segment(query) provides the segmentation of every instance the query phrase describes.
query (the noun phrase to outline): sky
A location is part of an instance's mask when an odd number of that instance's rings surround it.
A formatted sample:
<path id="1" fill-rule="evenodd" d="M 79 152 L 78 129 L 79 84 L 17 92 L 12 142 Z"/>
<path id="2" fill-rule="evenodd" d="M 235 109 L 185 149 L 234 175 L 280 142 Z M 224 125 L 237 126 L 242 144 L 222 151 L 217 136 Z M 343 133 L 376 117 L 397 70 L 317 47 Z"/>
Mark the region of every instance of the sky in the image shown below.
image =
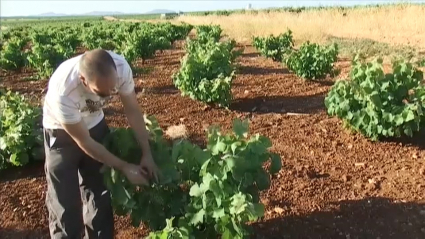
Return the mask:
<path id="1" fill-rule="evenodd" d="M 351 0 L 336 1 L 332 0 L 318 1 L 285 0 L 277 1 L 227 1 L 223 0 L 209 1 L 196 0 L 188 1 L 147 1 L 141 0 L 137 1 L 101 0 L 94 1 L 72 0 L 56 0 L 44 1 L 34 0 L 30 1 L 18 0 L 0 0 L 0 16 L 6 17 L 9 16 L 22 16 L 35 15 L 50 12 L 69 14 L 80 14 L 95 11 L 117 11 L 125 13 L 144 13 L 156 9 L 164 9 L 176 11 L 193 11 L 242 9 L 251 4 L 253 9 L 259 9 L 273 7 L 296 6 L 342 5 L 375 4 L 379 4 L 391 2 L 401 2 L 394 0 L 377 0 L 371 1 L 365 0 L 361 1 Z M 406 0 L 403 2 L 425 2 L 425 1 L 410 1 Z"/>

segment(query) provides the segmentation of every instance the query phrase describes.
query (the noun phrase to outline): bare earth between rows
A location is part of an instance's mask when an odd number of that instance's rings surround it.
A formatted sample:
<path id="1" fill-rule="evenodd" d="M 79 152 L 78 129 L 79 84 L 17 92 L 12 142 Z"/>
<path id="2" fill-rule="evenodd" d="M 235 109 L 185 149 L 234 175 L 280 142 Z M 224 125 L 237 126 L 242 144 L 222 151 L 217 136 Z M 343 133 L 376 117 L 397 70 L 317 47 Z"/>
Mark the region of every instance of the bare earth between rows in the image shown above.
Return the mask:
<path id="1" fill-rule="evenodd" d="M 425 168 L 422 135 L 408 141 L 372 143 L 361 136 L 349 133 L 343 129 L 339 120 L 327 116 L 323 101 L 335 78 L 319 82 L 307 82 L 295 76 L 281 65 L 259 56 L 252 47 L 248 46 L 239 60 L 241 66 L 233 87 L 234 101 L 229 111 L 218 109 L 206 109 L 203 104 L 181 96 L 172 84 L 171 75 L 178 70 L 184 51 L 180 49 L 167 50 L 146 62 L 144 67 L 150 71 L 135 77 L 140 105 L 146 113 L 156 116 L 164 130 L 170 126 L 184 124 L 189 138 L 195 142 L 203 144 L 205 136 L 204 127 L 216 123 L 229 131 L 233 118 L 249 118 L 251 133 L 259 133 L 270 138 L 273 144 L 272 150 L 282 155 L 283 167 L 277 178 L 272 181 L 271 189 L 262 194 L 262 201 L 266 206 L 266 215 L 264 219 L 254 224 L 255 232 L 254 238 L 407 238 L 425 238 Z M 22 169 L 10 170 L 0 175 L 0 238 L 48 238 L 47 212 L 44 205 L 45 190 L 46 186 L 43 171 L 43 165 L 39 164 Z M 5 73 L 0 86 L 30 94 L 39 99 L 46 82 L 33 82 L 18 80 L 31 73 Z M 116 238 L 140 238 L 149 232 L 144 228 L 132 228 L 127 217 L 116 217 Z M 120 102 L 114 101 L 105 111 L 110 126 L 127 126 Z M 346 77 L 349 71 L 350 62 L 342 60 L 336 66 L 342 70 L 340 77 Z M 287 115 L 295 112 L 299 115 Z"/>

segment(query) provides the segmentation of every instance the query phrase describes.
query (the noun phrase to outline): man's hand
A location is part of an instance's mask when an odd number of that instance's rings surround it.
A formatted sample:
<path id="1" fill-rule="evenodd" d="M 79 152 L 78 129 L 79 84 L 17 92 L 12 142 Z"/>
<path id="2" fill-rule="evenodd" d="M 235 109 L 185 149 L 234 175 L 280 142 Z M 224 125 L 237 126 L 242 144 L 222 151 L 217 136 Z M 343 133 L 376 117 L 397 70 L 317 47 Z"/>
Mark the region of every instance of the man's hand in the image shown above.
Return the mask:
<path id="1" fill-rule="evenodd" d="M 151 154 L 144 154 L 142 157 L 140 165 L 141 167 L 145 172 L 148 176 L 150 178 L 154 178 L 155 181 L 158 182 L 159 174 L 160 173 L 159 170 L 152 157 Z"/>
<path id="2" fill-rule="evenodd" d="M 149 178 L 153 179 L 158 182 L 159 174 L 158 168 L 153 159 L 149 143 L 149 134 L 146 128 L 146 124 L 142 112 L 140 108 L 134 91 L 129 94 L 120 96 L 124 106 L 124 111 L 127 116 L 129 123 L 131 127 L 134 131 L 139 143 L 142 150 L 143 154 L 140 165 L 146 172 Z"/>
<path id="3" fill-rule="evenodd" d="M 141 166 L 128 163 L 130 164 L 126 164 L 123 168 L 122 171 L 130 182 L 135 185 L 144 185 L 148 186 L 150 184 L 149 183 L 145 176 Z"/>

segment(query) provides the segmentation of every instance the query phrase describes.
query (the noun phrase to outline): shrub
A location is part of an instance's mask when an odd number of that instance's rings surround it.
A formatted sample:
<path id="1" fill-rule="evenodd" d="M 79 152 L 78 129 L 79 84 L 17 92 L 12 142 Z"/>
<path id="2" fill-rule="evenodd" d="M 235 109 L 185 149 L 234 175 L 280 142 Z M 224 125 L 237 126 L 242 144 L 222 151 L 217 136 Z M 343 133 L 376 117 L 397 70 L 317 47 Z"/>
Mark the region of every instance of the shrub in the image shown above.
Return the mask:
<path id="1" fill-rule="evenodd" d="M 219 41 L 221 37 L 222 31 L 221 27 L 218 25 L 200 25 L 195 27 L 197 34 L 197 38 L 200 42 L 201 43 L 205 43 L 209 41 L 212 39 L 216 42 L 218 42 Z"/>
<path id="2" fill-rule="evenodd" d="M 232 133 L 223 135 L 218 127 L 212 127 L 208 130 L 207 141 L 207 147 L 203 149 L 184 139 L 177 140 L 172 143 L 167 143 L 162 136 L 162 131 L 153 117 L 149 117 L 146 121 L 148 130 L 150 134 L 150 144 L 154 159 L 161 171 L 162 175 L 160 181 L 156 183 L 152 182 L 150 186 L 137 187 L 130 184 L 126 178 L 119 172 L 109 168 L 105 172 L 105 182 L 112 195 L 114 208 L 121 215 L 130 214 L 134 226 L 139 226 L 142 221 L 152 230 L 148 238 L 216 238 L 221 235 L 225 238 L 242 238 L 248 234 L 246 223 L 255 221 L 264 215 L 264 206 L 259 199 L 259 192 L 269 188 L 271 177 L 281 170 L 281 159 L 279 155 L 269 152 L 271 145 L 270 139 L 257 134 L 248 138 L 248 122 L 234 119 Z M 141 151 L 131 129 L 120 128 L 113 131 L 105 141 L 107 148 L 121 158 L 130 162 L 138 163 L 141 157 Z M 269 169 L 264 168 L 264 163 L 270 163 Z"/>
<path id="3" fill-rule="evenodd" d="M 22 166 L 28 163 L 31 158 L 39 159 L 42 158 L 41 153 L 43 149 L 43 140 L 41 130 L 41 126 L 37 120 L 41 115 L 41 109 L 34 107 L 27 101 L 25 97 L 17 93 L 0 91 L 0 168 L 6 168 L 10 164 L 16 166 Z"/>
<path id="4" fill-rule="evenodd" d="M 363 63 L 356 58 L 353 63 L 353 68 L 350 74 L 351 81 L 337 81 L 325 99 L 328 115 L 340 117 L 344 122 L 345 126 L 359 132 L 374 141 L 378 140 L 381 137 L 399 137 L 403 135 L 413 136 L 413 133 L 419 131 L 424 118 L 424 110 L 423 103 L 425 99 L 425 90 L 424 86 L 421 82 L 423 79 L 423 73 L 419 70 L 414 68 L 412 64 L 404 62 L 394 62 L 392 67 L 393 73 L 384 74 L 381 59 L 368 63 Z"/>
<path id="5" fill-rule="evenodd" d="M 193 99 L 201 101 L 210 104 L 217 104 L 220 106 L 228 107 L 232 98 L 231 91 L 231 84 L 234 78 L 235 70 L 234 61 L 241 51 L 232 51 L 236 44 L 235 41 L 216 42 L 212 37 L 208 41 L 204 42 L 198 39 L 187 42 L 187 54 L 183 57 L 180 70 L 173 76 L 173 81 L 176 87 L 181 91 L 183 96 L 188 96 Z"/>
<path id="6" fill-rule="evenodd" d="M 282 62 L 284 54 L 285 54 L 291 51 L 293 46 L 294 46 L 292 32 L 293 31 L 289 30 L 288 31 L 277 36 L 270 35 L 267 37 L 253 37 L 252 42 L 253 40 L 253 46 L 265 57 L 270 58 L 275 61 Z"/>
<path id="7" fill-rule="evenodd" d="M 319 79 L 324 77 L 328 74 L 332 72 L 334 64 L 337 60 L 338 52 L 338 48 L 337 43 L 329 46 L 321 46 L 315 43 L 311 43 L 307 41 L 308 42 L 303 43 L 299 50 L 290 52 L 285 58 L 283 62 L 287 66 L 289 70 L 294 71 L 297 76 L 307 79 Z"/>

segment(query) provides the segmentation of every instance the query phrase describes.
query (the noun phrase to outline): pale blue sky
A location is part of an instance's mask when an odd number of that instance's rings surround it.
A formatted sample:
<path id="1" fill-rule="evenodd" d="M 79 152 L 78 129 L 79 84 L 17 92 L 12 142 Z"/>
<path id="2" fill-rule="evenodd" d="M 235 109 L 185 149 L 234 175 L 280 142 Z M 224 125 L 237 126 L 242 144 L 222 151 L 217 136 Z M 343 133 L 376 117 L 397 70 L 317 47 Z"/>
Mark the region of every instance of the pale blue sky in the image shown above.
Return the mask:
<path id="1" fill-rule="evenodd" d="M 210 1 L 145 1 L 142 0 L 138 1 L 112 1 L 114 0 L 104 1 L 100 0 L 96 1 L 90 1 L 74 0 L 68 1 L 56 0 L 44 1 L 34 0 L 30 1 L 14 0 L 0 0 L 1 16 L 22 16 L 33 15 L 50 12 L 69 14 L 79 14 L 94 11 L 117 11 L 127 13 L 143 13 L 155 9 L 165 9 L 177 11 L 199 11 L 225 9 L 239 9 L 244 8 L 250 3 L 254 9 L 289 6 L 305 6 L 334 5 L 373 4 L 391 2 L 401 2 L 399 1 L 391 1 L 387 0 L 375 1 L 366 0 L 362 1 L 347 0 L 343 1 L 335 1 L 331 0 L 319 1 L 300 1 L 294 0 L 272 1 L 226 1 L 222 0 Z M 403 1 L 406 2 L 425 2 L 425 1 Z"/>

